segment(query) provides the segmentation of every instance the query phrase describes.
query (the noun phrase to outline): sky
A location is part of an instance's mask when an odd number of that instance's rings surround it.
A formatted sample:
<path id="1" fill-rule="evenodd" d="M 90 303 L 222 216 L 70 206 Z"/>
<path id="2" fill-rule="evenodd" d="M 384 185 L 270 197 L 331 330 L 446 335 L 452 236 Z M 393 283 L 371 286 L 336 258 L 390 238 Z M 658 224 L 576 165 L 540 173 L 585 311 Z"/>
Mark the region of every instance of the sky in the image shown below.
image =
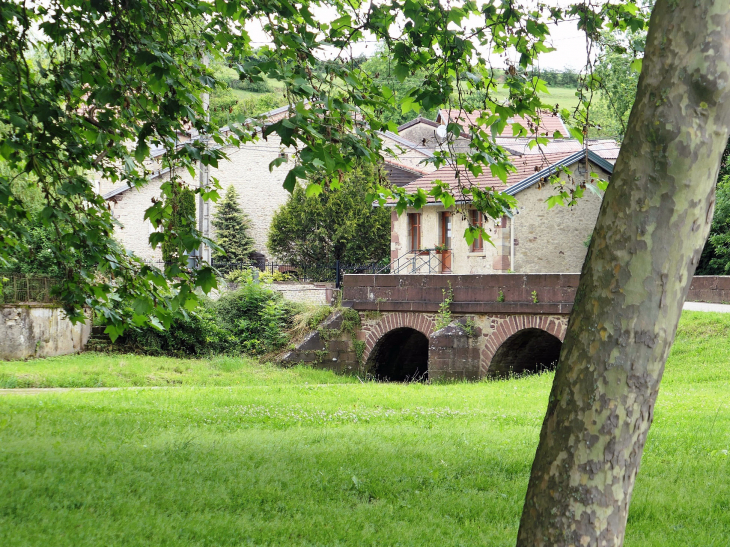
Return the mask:
<path id="1" fill-rule="evenodd" d="M 546 69 L 562 70 L 568 68 L 578 71 L 584 66 L 586 61 L 585 40 L 585 35 L 576 28 L 576 22 L 572 21 L 550 25 L 552 44 L 556 51 L 541 55 L 540 60 L 540 68 Z M 262 29 L 261 23 L 257 21 L 252 21 L 245 26 L 255 47 L 272 44 L 266 33 Z M 372 56 L 375 52 L 378 43 L 373 40 L 367 40 L 352 47 L 352 55 L 356 57 L 361 55 Z M 319 21 L 326 21 L 334 19 L 334 12 L 327 9 L 322 9 L 315 13 Z M 565 0 L 554 0 L 555 4 L 568 4 Z"/>

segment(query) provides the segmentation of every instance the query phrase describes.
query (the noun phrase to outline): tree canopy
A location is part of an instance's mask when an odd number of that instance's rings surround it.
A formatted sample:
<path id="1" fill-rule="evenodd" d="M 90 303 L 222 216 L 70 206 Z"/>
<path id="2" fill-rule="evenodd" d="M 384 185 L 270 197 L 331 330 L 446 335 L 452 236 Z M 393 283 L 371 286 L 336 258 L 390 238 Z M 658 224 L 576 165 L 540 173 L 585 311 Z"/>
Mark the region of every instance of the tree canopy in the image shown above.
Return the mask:
<path id="1" fill-rule="evenodd" d="M 389 257 L 390 245 L 390 211 L 382 207 L 373 207 L 367 192 L 368 184 L 375 178 L 373 166 L 365 165 L 357 168 L 343 177 L 340 189 L 334 190 L 329 188 L 316 195 L 308 195 L 306 190 L 301 184 L 296 188 L 288 201 L 275 215 L 270 229 L 268 247 L 279 259 L 292 264 L 332 264 L 337 260 L 352 264 L 366 264 L 383 261 Z"/>

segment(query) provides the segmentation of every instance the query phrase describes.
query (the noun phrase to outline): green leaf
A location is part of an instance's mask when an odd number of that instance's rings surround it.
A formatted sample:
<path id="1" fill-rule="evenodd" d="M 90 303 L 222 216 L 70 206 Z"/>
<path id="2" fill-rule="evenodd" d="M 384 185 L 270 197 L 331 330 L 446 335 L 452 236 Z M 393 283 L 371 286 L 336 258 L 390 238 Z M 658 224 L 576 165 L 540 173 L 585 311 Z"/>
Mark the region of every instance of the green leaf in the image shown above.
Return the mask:
<path id="1" fill-rule="evenodd" d="M 309 198 L 317 196 L 322 193 L 322 187 L 320 184 L 314 183 L 310 183 L 307 187 L 305 193 L 307 198 Z"/>
<path id="2" fill-rule="evenodd" d="M 269 167 L 269 171 L 273 173 L 274 167 L 278 167 L 287 161 L 287 158 L 283 156 L 280 156 L 270 162 Z"/>
<path id="3" fill-rule="evenodd" d="M 558 195 L 548 197 L 547 202 L 548 206 L 548 210 L 552 208 L 557 205 L 564 205 L 564 201 L 562 196 Z"/>
<path id="4" fill-rule="evenodd" d="M 407 77 L 409 76 L 410 72 L 408 66 L 398 63 L 394 68 L 393 72 L 396 77 L 400 82 L 404 82 Z"/>
<path id="5" fill-rule="evenodd" d="M 143 140 L 137 143 L 135 151 L 135 158 L 137 162 L 142 163 L 146 159 L 149 154 L 150 150 L 148 146 Z"/>
<path id="6" fill-rule="evenodd" d="M 584 137 L 583 133 L 580 129 L 573 127 L 569 127 L 569 130 L 570 134 L 582 144 L 583 144 L 584 141 Z"/>
<path id="7" fill-rule="evenodd" d="M 445 208 L 448 209 L 454 205 L 455 203 L 455 199 L 451 194 L 447 193 L 442 193 L 439 197 L 440 200 Z"/>
<path id="8" fill-rule="evenodd" d="M 197 271 L 196 280 L 196 285 L 201 287 L 203 291 L 207 294 L 213 289 L 218 287 L 216 278 L 213 271 L 211 267 L 207 266 L 202 268 Z"/>
<path id="9" fill-rule="evenodd" d="M 293 193 L 296 186 L 297 180 L 296 176 L 292 170 L 287 174 L 282 187 L 290 193 Z"/>
<path id="10" fill-rule="evenodd" d="M 145 316 L 151 311 L 152 307 L 151 302 L 147 299 L 139 297 L 134 300 L 133 304 L 133 308 L 136 314 L 141 316 Z"/>

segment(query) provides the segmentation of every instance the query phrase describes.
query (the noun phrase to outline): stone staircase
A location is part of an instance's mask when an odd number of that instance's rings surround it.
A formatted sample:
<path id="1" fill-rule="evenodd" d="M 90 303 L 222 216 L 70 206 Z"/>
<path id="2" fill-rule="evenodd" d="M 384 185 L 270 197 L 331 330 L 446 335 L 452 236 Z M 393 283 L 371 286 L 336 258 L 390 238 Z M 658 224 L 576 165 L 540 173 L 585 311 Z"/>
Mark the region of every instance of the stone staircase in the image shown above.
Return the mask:
<path id="1" fill-rule="evenodd" d="M 114 347 L 108 335 L 104 332 L 105 328 L 104 326 L 93 326 L 91 334 L 85 346 L 85 351 L 104 352 L 112 351 Z"/>

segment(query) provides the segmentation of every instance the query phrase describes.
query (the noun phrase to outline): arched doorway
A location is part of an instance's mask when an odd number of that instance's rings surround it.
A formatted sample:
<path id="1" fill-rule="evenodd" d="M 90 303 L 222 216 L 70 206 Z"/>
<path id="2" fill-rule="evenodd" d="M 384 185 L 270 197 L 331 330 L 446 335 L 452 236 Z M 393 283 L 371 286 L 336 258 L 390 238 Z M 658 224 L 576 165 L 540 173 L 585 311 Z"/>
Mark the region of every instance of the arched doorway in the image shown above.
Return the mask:
<path id="1" fill-rule="evenodd" d="M 555 368 L 559 359 L 562 343 L 557 337 L 543 330 L 534 328 L 527 328 L 519 331 L 511 336 L 498 348 L 491 361 L 488 371 L 488 377 L 507 377 L 511 375 L 526 373 L 534 373 Z"/>
<path id="2" fill-rule="evenodd" d="M 417 330 L 406 327 L 393 329 L 381 337 L 373 348 L 367 362 L 367 370 L 379 380 L 392 381 L 403 381 L 422 380 L 426 378 L 428 373 L 428 352 L 429 342 L 427 337 Z"/>

